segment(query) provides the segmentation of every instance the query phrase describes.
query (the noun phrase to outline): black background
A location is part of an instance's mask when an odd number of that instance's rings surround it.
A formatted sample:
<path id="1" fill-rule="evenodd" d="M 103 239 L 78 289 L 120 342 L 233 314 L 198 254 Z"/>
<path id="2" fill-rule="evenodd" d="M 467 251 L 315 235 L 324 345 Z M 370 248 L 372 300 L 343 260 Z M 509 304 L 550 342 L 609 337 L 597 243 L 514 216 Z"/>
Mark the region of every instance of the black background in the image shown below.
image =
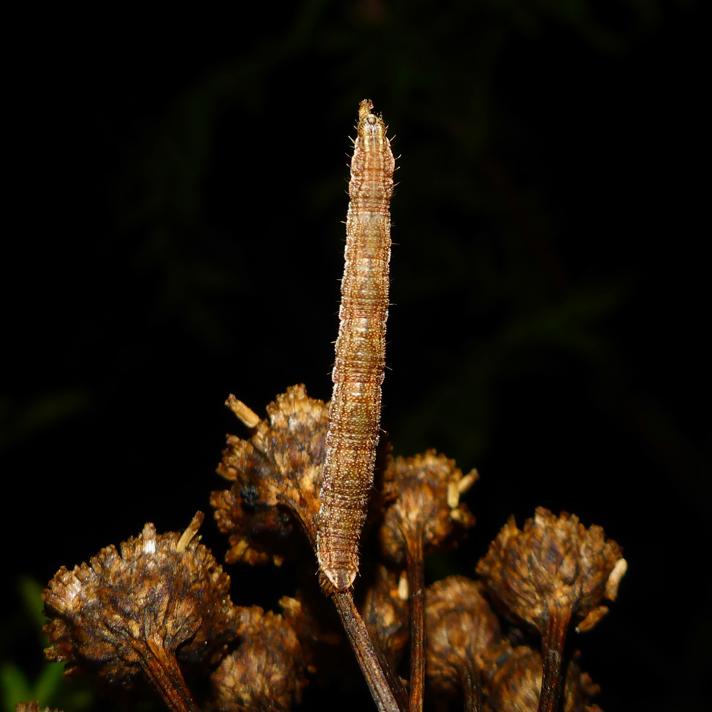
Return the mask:
<path id="1" fill-rule="evenodd" d="M 371 97 L 396 135 L 400 182 L 393 203 L 392 298 L 383 426 L 402 455 L 435 447 L 482 475 L 469 500 L 479 524 L 457 556 L 433 564 L 432 576 L 452 565 L 467 574 L 510 512 L 521 522 L 540 504 L 601 524 L 625 549 L 630 568 L 609 618 L 580 641 L 584 666 L 601 685 L 604 710 L 700 709 L 710 625 L 710 576 L 703 549 L 710 518 L 709 319 L 707 168 L 702 156 L 709 125 L 702 116 L 704 23 L 694 2 L 529 2 L 393 3 L 372 1 L 336 4 L 309 2 L 251 10 L 237 19 L 165 16 L 155 25 L 142 16 L 21 18 L 16 25 L 6 98 L 9 191 L 3 241 L 3 381 L 0 396 L 0 450 L 4 488 L 4 619 L 15 619 L 12 580 L 24 573 L 46 583 L 61 563 L 72 565 L 154 521 L 159 529 L 181 529 L 221 483 L 214 473 L 226 431 L 241 432 L 221 403 L 230 391 L 258 410 L 291 383 L 304 382 L 314 397 L 329 398 L 346 210 L 347 156 L 359 99 Z M 239 602 L 291 593 L 269 590 L 270 573 L 232 570 Z M 2 654 L 32 671 L 40 664 L 35 640 L 4 637 Z M 205 537 L 221 557 L 223 543 L 209 521 Z"/>

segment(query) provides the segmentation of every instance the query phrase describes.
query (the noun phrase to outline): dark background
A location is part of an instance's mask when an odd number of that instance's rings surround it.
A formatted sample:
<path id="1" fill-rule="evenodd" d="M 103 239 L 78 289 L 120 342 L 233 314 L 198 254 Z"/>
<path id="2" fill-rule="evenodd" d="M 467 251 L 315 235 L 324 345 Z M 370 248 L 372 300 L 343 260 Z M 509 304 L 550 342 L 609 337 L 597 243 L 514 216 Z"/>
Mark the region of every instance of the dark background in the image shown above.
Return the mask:
<path id="1" fill-rule="evenodd" d="M 371 97 L 396 135 L 400 182 L 393 203 L 392 299 L 383 426 L 402 455 L 435 447 L 482 475 L 468 500 L 479 521 L 466 546 L 448 561 L 467 574 L 510 512 L 521 522 L 540 504 L 601 524 L 625 549 L 630 568 L 609 618 L 579 641 L 584 666 L 603 687 L 600 703 L 605 710 L 700 709 L 710 635 L 710 575 L 704 545 L 710 522 L 710 348 L 702 339 L 709 325 L 708 239 L 708 168 L 701 151 L 709 130 L 701 106 L 710 81 L 701 64 L 707 31 L 695 2 L 651 0 L 412 3 L 370 1 L 341 3 L 307 2 L 255 8 L 236 19 L 167 16 L 154 25 L 141 16 L 21 18 L 14 31 L 5 141 L 11 182 L 4 230 L 0 452 L 4 487 L 3 624 L 0 653 L 33 677 L 41 665 L 39 640 L 25 629 L 13 581 L 25 574 L 44 584 L 61 564 L 72 565 L 154 521 L 160 530 L 183 528 L 221 482 L 214 472 L 226 431 L 241 432 L 222 404 L 231 391 L 258 411 L 289 384 L 303 381 L 314 397 L 329 398 L 346 210 L 347 153 L 360 98 Z M 268 573 L 232 569 L 237 599 L 244 603 L 272 580 Z M 209 521 L 205 536 L 220 558 L 224 545 Z"/>

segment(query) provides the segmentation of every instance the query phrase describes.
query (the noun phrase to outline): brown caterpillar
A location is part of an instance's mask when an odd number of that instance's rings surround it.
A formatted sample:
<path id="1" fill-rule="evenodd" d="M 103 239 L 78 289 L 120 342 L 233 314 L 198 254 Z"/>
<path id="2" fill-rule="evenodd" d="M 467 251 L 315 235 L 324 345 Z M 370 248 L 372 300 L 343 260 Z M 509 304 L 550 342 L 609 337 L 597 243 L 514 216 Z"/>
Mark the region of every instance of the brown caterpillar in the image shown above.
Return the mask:
<path id="1" fill-rule="evenodd" d="M 351 164 L 350 199 L 346 225 L 345 267 L 341 288 L 340 322 L 335 363 L 332 374 L 333 391 L 330 405 L 317 540 L 317 552 L 320 568 L 337 591 L 345 591 L 351 586 L 358 571 L 358 548 L 371 488 L 380 427 L 381 393 L 385 363 L 385 339 L 388 308 L 390 237 L 390 210 L 395 162 L 382 118 L 372 113 L 373 103 L 365 99 L 359 105 L 359 119 Z"/>

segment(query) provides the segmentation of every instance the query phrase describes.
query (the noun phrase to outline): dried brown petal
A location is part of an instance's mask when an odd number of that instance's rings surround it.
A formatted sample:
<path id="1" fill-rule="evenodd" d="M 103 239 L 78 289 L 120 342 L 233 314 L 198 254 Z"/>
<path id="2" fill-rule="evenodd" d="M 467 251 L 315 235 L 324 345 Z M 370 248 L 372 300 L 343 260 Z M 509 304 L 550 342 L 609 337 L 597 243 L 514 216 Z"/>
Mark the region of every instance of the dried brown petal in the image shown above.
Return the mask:
<path id="1" fill-rule="evenodd" d="M 477 480 L 477 474 L 474 470 L 464 476 L 453 460 L 430 450 L 413 457 L 397 457 L 391 460 L 384 475 L 384 496 L 388 504 L 380 534 L 382 547 L 386 556 L 400 565 L 405 562 L 407 541 L 421 535 L 426 551 L 437 547 L 452 538 L 453 534 L 473 525 L 474 519 L 466 505 L 460 503 L 460 496 Z"/>
<path id="2" fill-rule="evenodd" d="M 79 668 L 92 668 L 107 681 L 127 683 L 141 669 L 158 687 L 166 681 L 155 676 L 181 677 L 173 653 L 183 660 L 215 662 L 223 653 L 225 642 L 234 635 L 235 610 L 229 596 L 230 579 L 196 535 L 203 513 L 198 513 L 184 534 L 174 532 L 158 535 L 153 524 L 146 524 L 141 534 L 122 543 L 119 551 L 113 546 L 105 547 L 87 563 L 82 563 L 71 571 L 61 568 L 44 591 L 44 601 L 49 621 L 45 628 L 51 644 L 45 651 L 47 659 L 68 662 L 67 673 Z"/>
<path id="3" fill-rule="evenodd" d="M 481 678 L 490 676 L 494 671 L 495 661 L 505 648 L 497 618 L 482 594 L 480 584 L 466 577 L 452 576 L 432 584 L 426 591 L 426 639 L 427 675 L 433 691 L 451 695 L 462 689 L 468 695 L 467 686 L 477 684 Z"/>
<path id="4" fill-rule="evenodd" d="M 542 660 L 539 652 L 523 646 L 515 649 L 509 658 L 497 671 L 492 681 L 487 699 L 487 709 L 491 712 L 536 712 L 538 708 L 542 678 Z M 568 667 L 563 695 L 564 699 L 563 708 L 564 712 L 601 712 L 600 708 L 592 702 L 592 698 L 599 694 L 600 688 L 594 684 L 586 673 L 582 673 L 575 663 L 571 662 Z"/>
<path id="5" fill-rule="evenodd" d="M 282 616 L 271 612 L 264 613 L 259 609 L 251 608 L 247 617 L 242 620 L 240 628 L 240 643 L 236 650 L 225 658 L 212 675 L 213 699 L 210 709 L 216 712 L 279 712 L 289 710 L 295 702 L 299 702 L 302 689 L 306 684 L 304 659 L 300 643 L 292 627 Z"/>
<path id="6" fill-rule="evenodd" d="M 543 633 L 550 608 L 570 610 L 575 619 L 582 621 L 579 629 L 586 629 L 588 623 L 600 617 L 607 610 L 601 603 L 603 599 L 615 597 L 618 583 L 625 569 L 621 548 L 613 540 L 606 540 L 603 529 L 595 525 L 586 530 L 575 515 L 562 514 L 557 517 L 544 508 L 537 508 L 534 518 L 526 521 L 522 530 L 518 529 L 513 518 L 509 520 L 492 543 L 487 554 L 478 564 L 477 569 L 492 594 L 512 616 L 531 624 Z"/>
<path id="7" fill-rule="evenodd" d="M 387 658 L 393 669 L 397 667 L 409 638 L 408 613 L 408 588 L 404 574 L 398 575 L 381 565 L 377 569 L 373 581 L 367 590 L 362 607 L 362 615 L 370 636 L 376 646 Z"/>
<path id="8" fill-rule="evenodd" d="M 315 543 L 325 439 L 328 422 L 328 409 L 325 403 L 308 397 L 302 384 L 289 388 L 267 407 L 268 418 L 257 423 L 249 441 L 230 435 L 217 473 L 233 482 L 232 489 L 213 493 L 211 499 L 219 529 L 228 535 L 231 547 L 227 556 L 228 562 L 243 561 L 250 564 L 264 563 L 270 560 L 278 564 L 293 548 L 295 539 L 294 524 L 295 519 L 305 532 L 310 543 Z"/>

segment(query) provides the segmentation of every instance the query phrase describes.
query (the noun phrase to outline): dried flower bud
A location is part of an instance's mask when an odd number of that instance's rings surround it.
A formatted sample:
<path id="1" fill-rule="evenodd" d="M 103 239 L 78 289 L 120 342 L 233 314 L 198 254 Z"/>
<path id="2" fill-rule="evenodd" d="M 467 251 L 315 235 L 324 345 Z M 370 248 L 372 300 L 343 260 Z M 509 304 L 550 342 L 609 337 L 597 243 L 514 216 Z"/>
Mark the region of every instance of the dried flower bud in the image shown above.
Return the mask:
<path id="1" fill-rule="evenodd" d="M 538 651 L 523 646 L 515 649 L 504 664 L 498 669 L 492 681 L 487 701 L 487 709 L 491 712 L 536 712 L 538 708 L 542 678 L 542 660 Z M 600 688 L 594 684 L 586 673 L 582 673 L 573 661 L 568 667 L 564 689 L 563 712 L 601 712 L 600 708 L 592 702 L 592 698 L 599 694 Z"/>
<path id="2" fill-rule="evenodd" d="M 383 551 L 390 559 L 399 564 L 405 562 L 408 540 L 418 536 L 422 538 L 426 550 L 438 547 L 455 533 L 473 525 L 474 519 L 466 505 L 460 503 L 460 496 L 472 486 L 478 476 L 475 470 L 464 476 L 453 460 L 431 450 L 413 457 L 397 457 L 391 460 L 384 475 L 384 495 L 387 505 L 384 521 L 380 534 Z"/>
<path id="3" fill-rule="evenodd" d="M 68 662 L 68 673 L 78 668 L 93 668 L 106 681 L 128 683 L 138 671 L 143 671 L 173 710 L 194 709 L 193 704 L 173 654 L 188 662 L 216 662 L 223 653 L 226 641 L 233 636 L 235 611 L 229 596 L 230 579 L 196 535 L 203 516 L 200 511 L 184 533 L 157 534 L 153 524 L 146 524 L 141 534 L 122 543 L 118 552 L 114 546 L 105 547 L 94 557 L 70 571 L 62 567 L 44 590 L 45 607 L 50 620 L 45 629 L 51 644 L 44 653 L 49 660 Z"/>
<path id="4" fill-rule="evenodd" d="M 502 639 L 499 622 L 481 592 L 481 584 L 463 576 L 451 576 L 431 585 L 426 592 L 426 640 L 427 676 L 434 692 L 452 695 L 461 689 L 466 697 L 479 698 L 482 678 L 491 676 L 495 668 L 495 662 L 506 646 Z"/>
<path id="5" fill-rule="evenodd" d="M 588 630 L 608 609 L 600 604 L 603 598 L 615 600 L 618 584 L 625 570 L 625 560 L 621 558 L 622 552 L 617 543 L 606 539 L 602 528 L 595 525 L 586 530 L 575 515 L 561 514 L 558 518 L 544 508 L 538 508 L 533 519 L 526 520 L 523 530 L 518 529 L 513 518 L 508 521 L 492 543 L 486 556 L 478 563 L 477 570 L 496 599 L 501 602 L 509 613 L 543 631 L 550 608 L 567 609 L 580 621 L 579 630 Z"/>
<path id="6" fill-rule="evenodd" d="M 297 385 L 289 388 L 267 407 L 268 419 L 257 422 L 249 441 L 230 435 L 217 472 L 234 483 L 229 491 L 212 492 L 211 500 L 219 530 L 229 536 L 230 549 L 225 559 L 229 562 L 243 561 L 249 564 L 264 563 L 271 560 L 278 565 L 294 544 L 294 517 L 306 533 L 312 548 L 315 543 L 325 439 L 328 423 L 328 407 L 321 401 L 309 398 L 303 385 Z"/>
<path id="7" fill-rule="evenodd" d="M 385 655 L 394 670 L 397 666 L 409 640 L 408 614 L 408 587 L 404 573 L 398 575 L 381 565 L 377 568 L 373 581 L 366 592 L 362 607 L 362 616 L 375 646 Z"/>
<path id="8" fill-rule="evenodd" d="M 289 710 L 295 702 L 299 702 L 302 690 L 306 683 L 303 653 L 297 635 L 289 623 L 280 615 L 270 612 L 265 613 L 256 608 L 251 608 L 248 615 L 242 619 L 239 631 L 240 643 L 236 650 L 225 658 L 212 675 L 213 699 L 210 709 L 215 712 L 278 712 Z"/>

